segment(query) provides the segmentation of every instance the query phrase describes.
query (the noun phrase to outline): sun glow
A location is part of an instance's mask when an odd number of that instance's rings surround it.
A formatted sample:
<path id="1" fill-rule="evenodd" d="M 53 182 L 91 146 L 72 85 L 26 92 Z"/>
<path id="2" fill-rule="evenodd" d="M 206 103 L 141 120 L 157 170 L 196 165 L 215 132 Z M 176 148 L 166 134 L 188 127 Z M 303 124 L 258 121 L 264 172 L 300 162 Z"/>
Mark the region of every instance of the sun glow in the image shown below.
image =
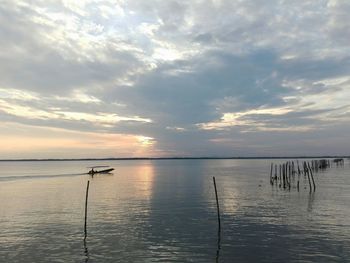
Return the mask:
<path id="1" fill-rule="evenodd" d="M 152 146 L 155 143 L 154 138 L 150 137 L 142 136 L 137 136 L 138 142 L 139 142 L 141 146 L 146 147 Z"/>

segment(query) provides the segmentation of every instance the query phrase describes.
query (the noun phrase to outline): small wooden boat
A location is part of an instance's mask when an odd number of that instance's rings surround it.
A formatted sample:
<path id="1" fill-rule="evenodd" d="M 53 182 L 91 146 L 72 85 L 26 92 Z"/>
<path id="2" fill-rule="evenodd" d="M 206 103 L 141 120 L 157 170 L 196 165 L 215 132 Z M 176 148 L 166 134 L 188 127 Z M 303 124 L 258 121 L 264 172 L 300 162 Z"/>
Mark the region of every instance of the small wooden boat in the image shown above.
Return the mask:
<path id="1" fill-rule="evenodd" d="M 91 175 L 98 174 L 104 174 L 109 173 L 115 169 L 113 168 L 112 168 L 101 170 L 94 170 L 93 168 L 87 173 Z"/>

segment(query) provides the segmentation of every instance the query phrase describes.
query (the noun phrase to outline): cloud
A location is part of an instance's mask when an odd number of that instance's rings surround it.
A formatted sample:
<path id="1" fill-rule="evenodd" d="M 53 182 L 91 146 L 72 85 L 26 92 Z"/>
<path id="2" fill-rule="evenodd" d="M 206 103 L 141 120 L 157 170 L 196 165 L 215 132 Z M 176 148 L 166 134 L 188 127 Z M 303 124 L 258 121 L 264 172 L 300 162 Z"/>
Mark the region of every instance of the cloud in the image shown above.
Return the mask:
<path id="1" fill-rule="evenodd" d="M 350 5 L 345 1 L 269 1 L 174 1 L 114 1 L 110 0 L 58 1 L 6 1 L 0 6 L 0 115 L 3 126 L 24 125 L 46 129 L 61 129 L 82 134 L 91 133 L 109 136 L 128 136 L 138 138 L 160 155 L 260 155 L 279 153 L 284 149 L 292 149 L 295 154 L 324 152 L 330 148 L 335 153 L 346 153 L 343 143 L 334 139 L 334 147 L 320 147 L 330 133 L 346 139 L 340 124 L 349 123 L 350 50 L 347 41 L 349 34 L 349 22 L 346 18 Z M 130 148 L 130 155 L 134 155 L 137 148 Z M 287 143 L 297 140 L 300 144 Z M 313 143 L 309 136 L 315 136 Z"/>
<path id="2" fill-rule="evenodd" d="M 338 46 L 346 48 L 348 47 L 348 40 L 350 36 L 350 22 L 346 17 L 350 9 L 350 5 L 348 1 L 340 0 L 333 0 L 328 2 L 330 17 L 328 21 L 328 25 L 327 30 L 329 37 L 333 39 L 337 44 Z"/>

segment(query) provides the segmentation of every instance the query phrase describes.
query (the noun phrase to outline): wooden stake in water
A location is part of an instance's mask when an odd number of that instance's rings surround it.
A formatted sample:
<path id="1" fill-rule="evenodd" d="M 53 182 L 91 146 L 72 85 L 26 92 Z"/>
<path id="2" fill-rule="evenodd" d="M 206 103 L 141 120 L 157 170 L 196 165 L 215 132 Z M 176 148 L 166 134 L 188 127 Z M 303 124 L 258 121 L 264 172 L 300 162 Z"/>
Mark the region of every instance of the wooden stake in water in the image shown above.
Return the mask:
<path id="1" fill-rule="evenodd" d="M 310 171 L 310 173 L 313 185 L 314 193 L 316 188 L 314 179 L 312 171 L 311 171 L 309 163 L 307 164 Z"/>
<path id="2" fill-rule="evenodd" d="M 218 226 L 218 234 L 217 247 L 216 258 L 216 262 L 219 262 L 219 255 L 221 247 L 221 226 L 220 213 L 218 197 L 216 185 L 215 177 L 213 177 L 213 180 L 215 192 L 216 202 L 217 208 Z"/>
<path id="3" fill-rule="evenodd" d="M 310 194 L 312 192 L 312 188 L 310 180 L 310 175 L 306 162 L 304 162 L 304 174 L 307 174 L 309 185 L 309 190 Z"/>
<path id="4" fill-rule="evenodd" d="M 219 231 L 221 231 L 221 226 L 220 215 L 220 211 L 218 197 L 216 185 L 215 177 L 213 177 L 213 180 L 215 192 L 216 199 L 217 211 L 218 223 Z"/>
<path id="5" fill-rule="evenodd" d="M 85 213 L 84 228 L 84 241 L 87 237 L 87 211 L 88 199 L 89 185 L 90 181 L 88 179 L 86 191 L 85 207 Z"/>
<path id="6" fill-rule="evenodd" d="M 275 165 L 275 174 L 274 179 L 276 182 L 276 188 L 277 186 L 278 181 L 277 172 L 278 174 L 277 169 L 277 165 Z"/>
<path id="7" fill-rule="evenodd" d="M 286 165 L 284 162 L 283 166 L 282 170 L 283 169 L 284 184 L 284 190 L 286 188 L 287 184 L 286 168 Z"/>
<path id="8" fill-rule="evenodd" d="M 272 176 L 273 172 L 273 163 L 271 163 L 270 176 L 270 183 L 273 187 L 273 174 Z"/>
<path id="9" fill-rule="evenodd" d="M 279 165 L 279 182 L 280 180 L 279 184 L 279 188 L 281 188 L 282 182 L 281 169 L 281 165 Z"/>

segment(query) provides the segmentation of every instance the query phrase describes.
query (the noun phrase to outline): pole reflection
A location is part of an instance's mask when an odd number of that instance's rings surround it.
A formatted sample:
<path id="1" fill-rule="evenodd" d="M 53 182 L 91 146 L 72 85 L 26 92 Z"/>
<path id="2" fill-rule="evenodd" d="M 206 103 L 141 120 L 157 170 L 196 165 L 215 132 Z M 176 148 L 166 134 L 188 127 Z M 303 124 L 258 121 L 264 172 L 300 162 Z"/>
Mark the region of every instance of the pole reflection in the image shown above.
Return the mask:
<path id="1" fill-rule="evenodd" d="M 221 230 L 222 229 L 218 228 L 218 235 L 217 233 L 218 237 L 217 242 L 216 259 L 216 263 L 220 262 L 219 261 L 221 246 Z"/>
<path id="2" fill-rule="evenodd" d="M 315 199 L 315 192 L 313 192 L 309 194 L 308 199 L 308 203 L 307 210 L 308 212 L 312 212 L 313 208 L 313 204 Z"/>
<path id="3" fill-rule="evenodd" d="M 84 255 L 85 257 L 84 262 L 86 263 L 88 262 L 90 258 L 89 251 L 87 245 L 87 243 L 85 237 L 83 241 L 84 247 Z"/>

